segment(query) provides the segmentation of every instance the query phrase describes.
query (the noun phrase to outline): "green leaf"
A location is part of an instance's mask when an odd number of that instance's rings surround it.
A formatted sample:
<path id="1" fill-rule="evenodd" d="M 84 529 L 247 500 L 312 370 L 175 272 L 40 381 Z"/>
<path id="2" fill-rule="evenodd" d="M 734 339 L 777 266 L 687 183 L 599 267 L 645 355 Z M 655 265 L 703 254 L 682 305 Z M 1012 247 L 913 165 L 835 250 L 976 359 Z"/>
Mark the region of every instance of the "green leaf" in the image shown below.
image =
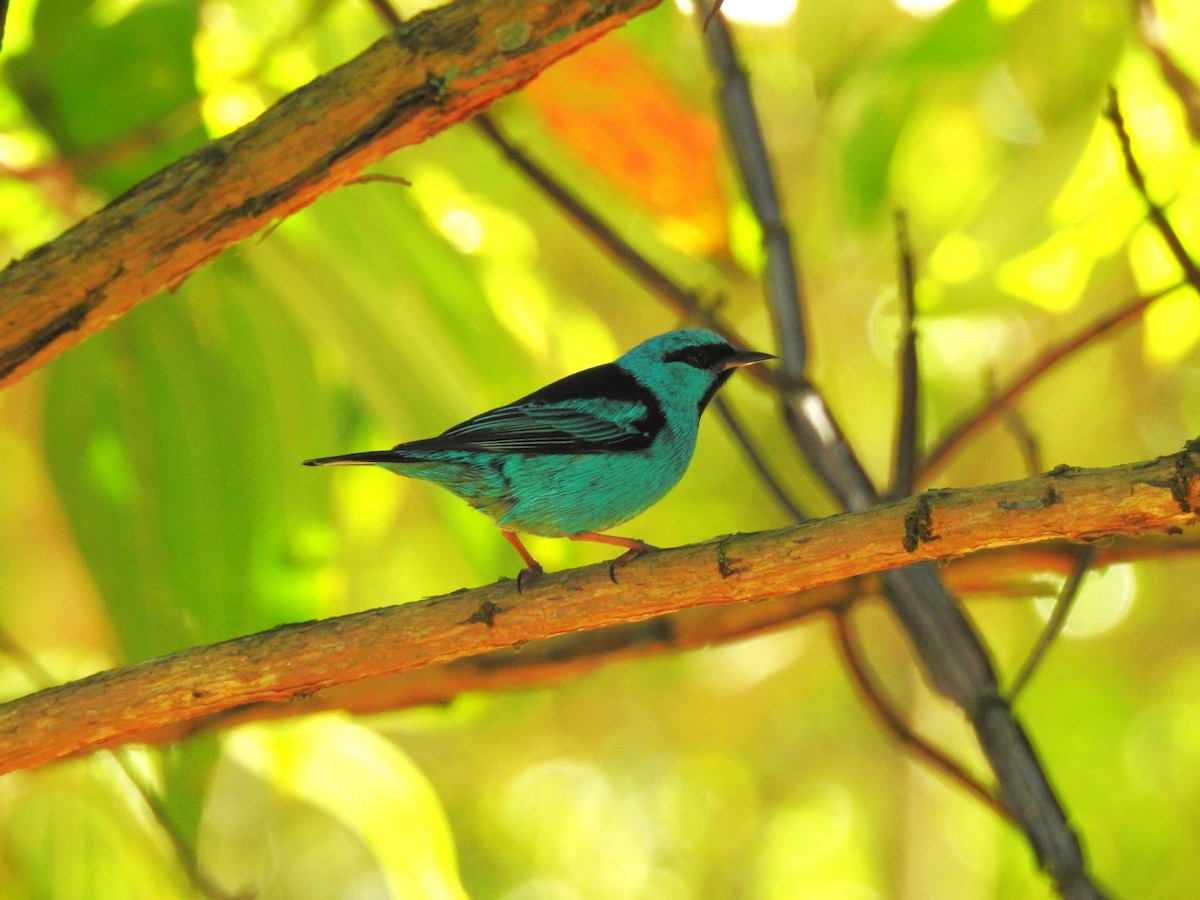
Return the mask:
<path id="1" fill-rule="evenodd" d="M 77 541 L 103 595 L 123 649 L 136 660 L 318 613 L 317 573 L 331 552 L 323 532 L 328 483 L 303 476 L 300 461 L 332 416 L 317 400 L 315 374 L 306 348 L 286 316 L 268 299 L 256 297 L 253 274 L 238 260 L 230 258 L 197 275 L 178 298 L 165 298 L 139 307 L 112 328 L 57 360 L 50 370 L 45 427 L 50 469 Z"/>
<path id="2" fill-rule="evenodd" d="M 201 861 L 228 887 L 261 895 L 328 897 L 362 895 L 456 900 L 466 896 L 459 881 L 451 833 L 439 800 L 422 771 L 389 740 L 338 715 L 324 715 L 269 726 L 250 725 L 231 734 L 217 769 L 202 842 L 206 852 Z"/>
<path id="3" fill-rule="evenodd" d="M 197 26 L 197 4 L 176 0 L 140 5 L 112 23 L 97 23 L 88 3 L 72 0 L 40 3 L 34 21 L 34 39 L 29 51 L 8 61 L 7 71 L 31 116 L 89 183 L 108 194 L 120 192 L 206 140 L 198 114 L 192 46 Z"/>

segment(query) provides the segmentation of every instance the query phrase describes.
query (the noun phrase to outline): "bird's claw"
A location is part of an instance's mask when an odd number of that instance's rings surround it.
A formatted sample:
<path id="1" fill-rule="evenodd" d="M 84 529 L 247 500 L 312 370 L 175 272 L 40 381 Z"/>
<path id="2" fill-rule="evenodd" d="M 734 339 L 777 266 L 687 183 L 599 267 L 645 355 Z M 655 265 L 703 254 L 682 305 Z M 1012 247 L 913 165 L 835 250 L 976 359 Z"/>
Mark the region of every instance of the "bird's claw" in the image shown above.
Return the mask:
<path id="1" fill-rule="evenodd" d="M 523 569 L 517 574 L 516 583 L 518 593 L 521 593 L 526 583 L 534 581 L 541 577 L 544 571 L 541 566 L 536 564 Z"/>
<path id="2" fill-rule="evenodd" d="M 612 583 L 618 583 L 616 572 L 617 566 L 631 561 L 639 557 L 648 552 L 660 549 L 643 541 L 640 547 L 632 547 L 615 559 L 610 562 L 609 567 L 609 576 Z"/>

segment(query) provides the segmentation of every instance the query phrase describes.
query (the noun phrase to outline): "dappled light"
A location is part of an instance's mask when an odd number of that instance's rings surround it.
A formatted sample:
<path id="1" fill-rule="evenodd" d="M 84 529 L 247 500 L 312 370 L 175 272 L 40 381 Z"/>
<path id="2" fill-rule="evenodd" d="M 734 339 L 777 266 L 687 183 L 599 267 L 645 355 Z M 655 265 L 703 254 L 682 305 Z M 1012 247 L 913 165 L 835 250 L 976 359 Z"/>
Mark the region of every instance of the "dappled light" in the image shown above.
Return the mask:
<path id="1" fill-rule="evenodd" d="M 529 17 L 563 15 L 570 4 L 477 3 L 506 22 L 474 36 L 474 16 L 400 32 L 388 49 L 415 54 L 418 86 L 364 122 L 342 118 L 359 94 L 322 107 L 308 88 L 435 3 L 247 0 L 12 1 L 0 51 L 0 209 L 0 361 L 0 757 L 29 738 L 2 718 L 40 689 L 177 653 L 178 679 L 146 700 L 157 718 L 140 730 L 97 700 L 63 761 L 0 773 L 0 897 L 220 896 L 578 900 L 1069 897 L 1075 873 L 1120 896 L 1167 900 L 1191 896 L 1200 823 L 1200 608 L 1196 604 L 1196 464 L 1200 426 L 1200 28 L 1197 4 L 1115 0 L 725 0 L 738 64 L 719 74 L 708 55 L 724 24 L 686 3 L 582 4 L 569 25 L 542 36 Z M 690 467 L 670 494 L 611 533 L 671 550 L 617 561 L 621 547 L 520 534 L 546 574 L 531 578 L 495 524 L 450 493 L 377 467 L 310 469 L 302 461 L 425 439 L 673 329 L 696 327 L 774 357 L 735 375 L 707 407 Z M 278 627 L 394 607 L 435 615 L 487 585 L 496 592 L 431 635 L 460 642 L 365 677 L 353 662 L 374 645 L 334 646 L 309 681 L 310 657 L 277 657 Z M 950 586 L 998 677 L 994 695 L 974 706 L 945 700 L 893 596 L 914 571 Z M 1011 705 L 1062 815 L 1059 846 L 1081 839 L 1081 874 L 1039 860 L 971 716 Z M 821 545 L 794 520 L 894 502 L 895 528 Z M 283 103 L 319 159 L 298 174 L 251 128 Z M 1072 493 L 1091 471 L 1141 462 L 1099 529 Z M 46 244 L 120 197 L 121 224 L 45 272 Z M 832 575 L 794 584 L 737 541 L 756 532 Z M 247 636 L 221 685 L 192 678 L 187 652 Z M 407 115 L 429 127 L 368 167 L 355 154 L 398 131 Z M 870 540 L 896 554 L 890 573 L 848 562 Z M 576 401 L 602 418 L 630 400 L 592 388 Z M 160 284 L 154 266 L 183 246 L 195 263 Z M 69 277 L 78 305 L 35 293 L 51 277 Z M 267 218 L 235 241 L 213 223 L 250 214 Z M 1019 693 L 1011 686 L 1046 627 L 1050 640 Z M 544 72 L 508 69 L 544 37 Z M 1158 491 L 1167 509 L 1118 507 L 1137 491 Z M 166 210 L 182 227 L 168 241 L 145 223 Z M 672 605 L 657 579 L 670 563 L 685 603 Z M 794 251 L 800 280 L 784 291 L 782 246 Z M 758 118 L 733 102 L 744 67 Z M 38 726 L 68 722 L 69 688 Z M 613 34 L 579 36 L 617 15 L 634 18 Z M 424 653 L 432 617 L 406 636 Z M 653 401 L 698 409 L 663 387 Z M 317 625 L 293 646 L 331 640 Z M 131 235 L 137 258 L 110 255 Z M 771 591 L 737 593 L 769 574 Z M 844 487 L 861 475 L 869 503 Z"/>

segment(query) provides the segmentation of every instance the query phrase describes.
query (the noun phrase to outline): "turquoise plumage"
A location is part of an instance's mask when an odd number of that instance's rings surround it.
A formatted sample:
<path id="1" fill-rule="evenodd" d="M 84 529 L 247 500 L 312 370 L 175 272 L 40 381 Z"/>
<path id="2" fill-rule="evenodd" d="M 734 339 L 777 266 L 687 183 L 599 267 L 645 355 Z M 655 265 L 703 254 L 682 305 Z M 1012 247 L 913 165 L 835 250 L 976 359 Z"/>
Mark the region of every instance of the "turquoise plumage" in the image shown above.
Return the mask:
<path id="1" fill-rule="evenodd" d="M 770 354 L 735 349 L 715 333 L 701 328 L 668 332 L 641 343 L 615 361 L 570 375 L 510 404 L 483 413 L 431 438 L 400 444 L 389 450 L 361 452 L 309 460 L 306 465 L 374 465 L 443 487 L 493 519 L 533 573 L 542 569 L 518 538 L 516 532 L 613 544 L 628 548 L 623 559 L 650 549 L 643 541 L 599 533 L 633 518 L 665 495 L 682 478 L 694 451 L 701 413 L 735 368 L 773 358 Z"/>

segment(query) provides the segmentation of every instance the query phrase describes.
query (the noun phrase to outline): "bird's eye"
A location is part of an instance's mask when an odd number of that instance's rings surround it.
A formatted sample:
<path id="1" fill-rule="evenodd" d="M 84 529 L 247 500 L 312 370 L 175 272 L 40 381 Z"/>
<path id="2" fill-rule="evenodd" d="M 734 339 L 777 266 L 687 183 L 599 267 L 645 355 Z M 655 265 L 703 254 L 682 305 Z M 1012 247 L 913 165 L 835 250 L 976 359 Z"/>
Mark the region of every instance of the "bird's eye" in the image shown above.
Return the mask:
<path id="1" fill-rule="evenodd" d="M 682 359 L 688 364 L 698 368 L 708 368 L 708 355 L 703 348 L 698 347 L 694 347 L 687 350 Z"/>

